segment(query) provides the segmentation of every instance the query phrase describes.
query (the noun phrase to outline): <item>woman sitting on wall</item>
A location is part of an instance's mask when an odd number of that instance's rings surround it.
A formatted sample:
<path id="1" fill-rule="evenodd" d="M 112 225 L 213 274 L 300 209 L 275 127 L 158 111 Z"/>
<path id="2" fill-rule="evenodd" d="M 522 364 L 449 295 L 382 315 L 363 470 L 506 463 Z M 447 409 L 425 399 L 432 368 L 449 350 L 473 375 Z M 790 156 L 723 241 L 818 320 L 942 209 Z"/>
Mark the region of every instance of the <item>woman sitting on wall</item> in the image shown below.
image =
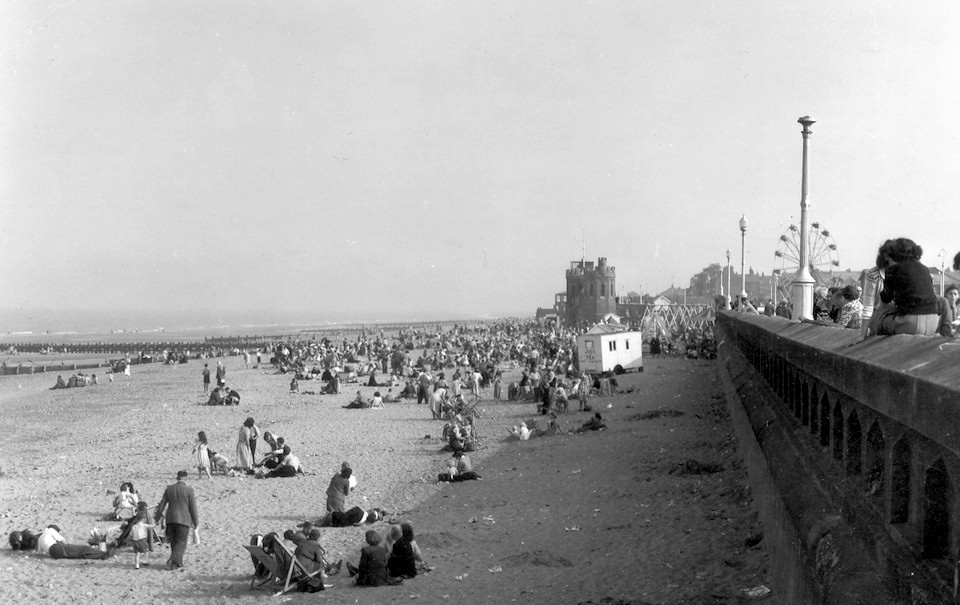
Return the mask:
<path id="1" fill-rule="evenodd" d="M 920 262 L 923 249 L 909 238 L 888 239 L 879 249 L 876 264 L 877 269 L 884 272 L 883 288 L 880 293 L 881 305 L 875 310 L 870 323 L 871 333 L 879 335 L 908 334 L 936 336 L 940 321 L 937 296 L 934 291 L 929 269 Z"/>

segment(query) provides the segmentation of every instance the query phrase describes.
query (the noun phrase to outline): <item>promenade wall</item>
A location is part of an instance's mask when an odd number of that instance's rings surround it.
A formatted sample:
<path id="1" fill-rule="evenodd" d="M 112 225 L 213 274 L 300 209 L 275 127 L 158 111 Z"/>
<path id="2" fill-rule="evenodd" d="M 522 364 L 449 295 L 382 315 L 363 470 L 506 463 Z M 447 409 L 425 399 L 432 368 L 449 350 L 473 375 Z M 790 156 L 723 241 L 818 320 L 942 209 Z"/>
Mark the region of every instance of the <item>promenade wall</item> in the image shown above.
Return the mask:
<path id="1" fill-rule="evenodd" d="M 747 462 L 771 557 L 772 587 L 780 603 L 957 603 L 960 504 L 960 341 L 902 335 L 862 339 L 858 331 L 835 329 L 770 317 L 721 312 L 717 320 L 718 360 L 733 419 Z"/>

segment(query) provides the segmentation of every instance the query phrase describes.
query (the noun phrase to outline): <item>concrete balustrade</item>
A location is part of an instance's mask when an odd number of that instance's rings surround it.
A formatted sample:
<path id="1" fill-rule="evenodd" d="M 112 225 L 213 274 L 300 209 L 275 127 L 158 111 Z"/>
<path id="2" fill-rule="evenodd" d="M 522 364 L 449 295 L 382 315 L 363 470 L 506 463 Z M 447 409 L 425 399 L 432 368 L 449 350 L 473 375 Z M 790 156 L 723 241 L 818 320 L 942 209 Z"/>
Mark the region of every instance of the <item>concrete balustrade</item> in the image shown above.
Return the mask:
<path id="1" fill-rule="evenodd" d="M 770 317 L 721 312 L 717 321 L 721 373 L 732 400 L 731 413 L 759 490 L 770 497 L 757 499 L 786 603 L 848 603 L 863 593 L 864 602 L 955 602 L 960 510 L 960 341 L 902 335 L 862 339 L 859 331 L 835 329 Z M 868 594 L 871 583 L 885 593 Z"/>

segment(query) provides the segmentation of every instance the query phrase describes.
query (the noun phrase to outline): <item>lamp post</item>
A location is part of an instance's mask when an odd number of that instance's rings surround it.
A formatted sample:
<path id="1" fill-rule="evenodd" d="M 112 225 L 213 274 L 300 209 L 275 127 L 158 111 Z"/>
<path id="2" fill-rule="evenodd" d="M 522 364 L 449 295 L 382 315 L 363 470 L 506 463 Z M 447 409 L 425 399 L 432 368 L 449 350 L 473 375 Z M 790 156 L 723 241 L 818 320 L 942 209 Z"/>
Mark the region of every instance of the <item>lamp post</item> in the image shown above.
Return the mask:
<path id="1" fill-rule="evenodd" d="M 726 290 L 725 297 L 729 308 L 731 300 L 731 272 L 730 268 L 731 252 L 728 248 L 726 251 L 727 268 L 726 269 L 727 273 Z"/>
<path id="2" fill-rule="evenodd" d="M 808 167 L 809 141 L 812 134 L 810 127 L 816 122 L 807 115 L 797 120 L 802 126 L 802 168 L 801 191 L 801 221 L 799 239 L 799 268 L 792 287 L 793 302 L 794 306 L 793 313 L 794 319 L 813 320 L 813 297 L 814 281 L 809 269 L 808 247 L 809 237 L 807 211 L 809 207 L 808 194 Z"/>
<path id="3" fill-rule="evenodd" d="M 944 297 L 945 283 L 945 274 L 944 276 L 945 268 L 945 260 L 947 255 L 947 251 L 942 248 L 938 255 L 941 260 L 940 289 L 939 296 Z"/>
<path id="4" fill-rule="evenodd" d="M 739 222 L 742 237 L 741 256 L 741 286 L 742 286 L 740 295 L 741 299 L 741 311 L 745 310 L 745 302 L 747 297 L 747 293 L 745 289 L 745 234 L 747 229 L 748 221 L 743 214 Z"/>

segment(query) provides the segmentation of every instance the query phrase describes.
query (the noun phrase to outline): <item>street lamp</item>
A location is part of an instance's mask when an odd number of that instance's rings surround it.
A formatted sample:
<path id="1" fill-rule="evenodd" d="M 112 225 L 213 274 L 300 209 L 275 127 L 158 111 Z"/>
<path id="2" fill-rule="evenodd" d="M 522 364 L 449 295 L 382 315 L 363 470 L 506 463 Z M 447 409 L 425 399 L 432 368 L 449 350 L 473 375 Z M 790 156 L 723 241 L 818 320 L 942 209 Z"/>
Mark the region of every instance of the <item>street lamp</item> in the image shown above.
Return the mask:
<path id="1" fill-rule="evenodd" d="M 813 320 L 813 298 L 814 280 L 809 269 L 808 247 L 809 237 L 807 211 L 809 206 L 808 195 L 808 162 L 809 140 L 812 135 L 810 128 L 816 121 L 807 116 L 803 116 L 797 120 L 802 126 L 802 138 L 803 142 L 802 153 L 801 210 L 801 222 L 799 238 L 799 269 L 793 283 L 793 290 L 792 295 L 794 307 L 793 313 L 794 319 Z"/>
<path id="2" fill-rule="evenodd" d="M 725 296 L 727 302 L 728 308 L 731 301 L 731 272 L 730 268 L 731 252 L 728 248 L 726 251 L 727 269 L 726 293 Z"/>
<path id="3" fill-rule="evenodd" d="M 741 310 L 745 310 L 745 302 L 747 297 L 747 293 L 745 289 L 745 235 L 747 228 L 748 222 L 744 214 L 739 221 L 739 225 L 742 235 L 741 258 L 741 285 L 742 287 L 740 295 L 741 299 Z"/>
<path id="4" fill-rule="evenodd" d="M 944 276 L 945 268 L 945 263 L 947 252 L 945 249 L 941 249 L 938 255 L 941 260 L 940 288 L 940 296 L 943 297 L 944 296 L 945 282 L 944 283 L 945 275 Z"/>

